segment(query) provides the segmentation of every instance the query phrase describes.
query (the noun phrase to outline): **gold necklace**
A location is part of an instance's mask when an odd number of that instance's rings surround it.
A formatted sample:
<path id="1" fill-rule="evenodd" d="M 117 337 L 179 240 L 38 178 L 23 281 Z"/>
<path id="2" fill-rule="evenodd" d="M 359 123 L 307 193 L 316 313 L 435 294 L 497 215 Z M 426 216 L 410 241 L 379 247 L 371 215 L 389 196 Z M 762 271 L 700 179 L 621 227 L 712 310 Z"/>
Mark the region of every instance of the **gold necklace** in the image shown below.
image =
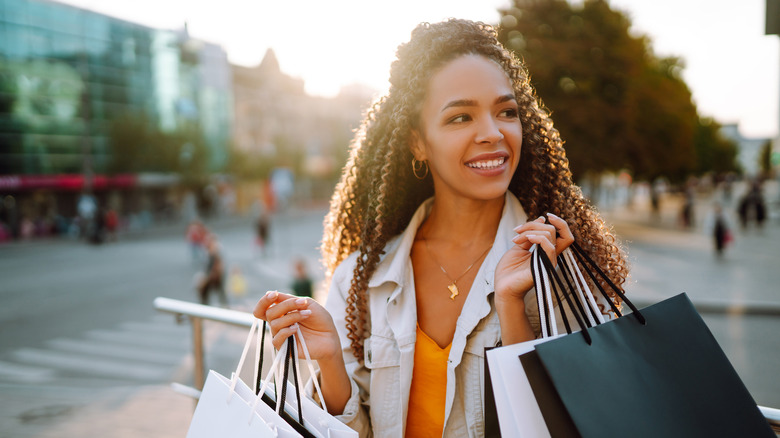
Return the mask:
<path id="1" fill-rule="evenodd" d="M 460 276 L 453 280 L 451 276 L 447 272 L 441 264 L 436 258 L 433 253 L 430 249 L 427 239 L 421 237 L 424 243 L 429 254 L 436 264 L 438 264 L 441 270 L 445 275 L 451 282 L 447 287 L 451 294 L 450 299 L 454 301 L 455 297 L 459 295 L 459 291 L 456 284 L 458 280 L 459 280 L 469 272 L 473 266 L 487 254 L 492 247 L 492 243 L 471 265 L 469 265 L 466 269 Z"/>

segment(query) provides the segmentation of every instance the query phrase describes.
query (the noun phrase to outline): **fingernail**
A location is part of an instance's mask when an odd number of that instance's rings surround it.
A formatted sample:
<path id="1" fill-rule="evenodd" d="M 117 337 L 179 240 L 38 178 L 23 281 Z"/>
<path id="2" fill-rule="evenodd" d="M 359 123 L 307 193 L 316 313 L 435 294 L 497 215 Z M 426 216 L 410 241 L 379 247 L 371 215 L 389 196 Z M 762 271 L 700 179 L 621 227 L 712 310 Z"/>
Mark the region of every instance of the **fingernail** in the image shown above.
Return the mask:
<path id="1" fill-rule="evenodd" d="M 299 298 L 295 300 L 295 303 L 298 305 L 305 305 L 307 301 L 306 300 L 305 298 Z"/>
<path id="2" fill-rule="evenodd" d="M 521 236 L 517 236 L 513 238 L 512 237 L 512 242 L 515 242 L 516 243 L 521 240 Z"/>
<path id="3" fill-rule="evenodd" d="M 298 325 L 299 324 L 295 323 L 291 325 L 290 324 L 289 328 L 294 331 L 297 331 L 298 327 Z"/>
<path id="4" fill-rule="evenodd" d="M 312 314 L 312 311 L 307 309 L 299 311 L 299 312 L 302 316 L 306 317 Z"/>
<path id="5" fill-rule="evenodd" d="M 548 216 L 552 216 L 552 217 L 560 219 L 560 217 L 552 213 L 547 213 Z"/>
<path id="6" fill-rule="evenodd" d="M 266 295 L 270 298 L 273 299 L 277 298 L 278 294 L 278 292 L 276 291 L 267 291 Z"/>

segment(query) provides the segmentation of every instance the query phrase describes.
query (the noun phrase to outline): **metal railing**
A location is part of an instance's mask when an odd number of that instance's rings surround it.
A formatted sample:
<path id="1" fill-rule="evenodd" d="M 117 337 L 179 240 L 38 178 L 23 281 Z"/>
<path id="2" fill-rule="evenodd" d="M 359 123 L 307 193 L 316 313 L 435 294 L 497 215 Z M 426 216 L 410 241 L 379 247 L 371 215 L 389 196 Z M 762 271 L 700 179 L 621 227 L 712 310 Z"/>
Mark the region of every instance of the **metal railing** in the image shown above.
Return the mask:
<path id="1" fill-rule="evenodd" d="M 204 305 L 161 297 L 157 297 L 154 301 L 154 306 L 157 310 L 175 315 L 179 322 L 185 317 L 190 320 L 192 331 L 194 366 L 194 386 L 198 391 L 202 390 L 207 372 L 204 368 L 203 319 L 243 327 L 251 327 L 254 316 L 250 313 L 225 309 Z"/>
<path id="2" fill-rule="evenodd" d="M 189 318 L 192 328 L 193 351 L 194 361 L 194 383 L 197 390 L 202 390 L 205 380 L 206 372 L 204 366 L 203 327 L 202 320 L 208 320 L 243 327 L 251 327 L 254 318 L 251 313 L 225 309 L 161 297 L 154 299 L 154 306 L 157 310 L 175 315 L 178 321 Z M 780 409 L 758 406 L 764 416 L 775 431 L 780 433 Z M 185 393 L 188 391 L 179 391 Z"/>

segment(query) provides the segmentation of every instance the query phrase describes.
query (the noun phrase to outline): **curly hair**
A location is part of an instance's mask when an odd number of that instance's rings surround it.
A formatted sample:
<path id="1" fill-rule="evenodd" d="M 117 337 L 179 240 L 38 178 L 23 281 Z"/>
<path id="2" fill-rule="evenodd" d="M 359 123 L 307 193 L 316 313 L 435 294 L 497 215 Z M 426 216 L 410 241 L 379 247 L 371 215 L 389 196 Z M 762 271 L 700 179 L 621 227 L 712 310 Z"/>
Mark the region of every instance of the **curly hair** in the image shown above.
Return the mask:
<path id="1" fill-rule="evenodd" d="M 483 23 L 455 19 L 435 24 L 423 23 L 415 28 L 408 43 L 400 45 L 390 71 L 390 89 L 369 110 L 351 146 L 350 156 L 331 200 L 321 248 L 328 279 L 341 261 L 354 252 L 358 253 L 347 299 L 346 323 L 353 353 L 360 360 L 363 354 L 363 340 L 367 335 L 367 287 L 388 241 L 405 229 L 420 204 L 434 193 L 432 178 L 417 179 L 412 172 L 411 132 L 419 127 L 421 111 L 430 78 L 448 62 L 464 55 L 476 54 L 495 61 L 508 75 L 517 99 L 524 136 L 519 165 L 508 188 L 519 200 L 530 219 L 550 212 L 566 219 L 577 241 L 617 285 L 624 284 L 628 274 L 625 257 L 614 236 L 598 213 L 574 183 L 560 136 L 530 83 L 528 72 L 518 59 L 501 45 L 493 28 Z"/>

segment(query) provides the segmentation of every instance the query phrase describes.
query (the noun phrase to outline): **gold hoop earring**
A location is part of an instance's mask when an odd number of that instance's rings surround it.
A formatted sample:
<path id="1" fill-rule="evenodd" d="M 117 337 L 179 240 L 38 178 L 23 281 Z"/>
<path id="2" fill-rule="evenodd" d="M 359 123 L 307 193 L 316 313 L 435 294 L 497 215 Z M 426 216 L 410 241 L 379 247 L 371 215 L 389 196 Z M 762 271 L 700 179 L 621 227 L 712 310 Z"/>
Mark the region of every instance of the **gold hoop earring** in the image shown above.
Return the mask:
<path id="1" fill-rule="evenodd" d="M 414 175 L 418 180 L 422 180 L 428 175 L 429 169 L 428 164 L 426 160 L 418 161 L 413 156 L 412 162 L 412 166 Z M 419 175 L 419 173 L 424 167 L 424 172 L 422 176 Z"/>

